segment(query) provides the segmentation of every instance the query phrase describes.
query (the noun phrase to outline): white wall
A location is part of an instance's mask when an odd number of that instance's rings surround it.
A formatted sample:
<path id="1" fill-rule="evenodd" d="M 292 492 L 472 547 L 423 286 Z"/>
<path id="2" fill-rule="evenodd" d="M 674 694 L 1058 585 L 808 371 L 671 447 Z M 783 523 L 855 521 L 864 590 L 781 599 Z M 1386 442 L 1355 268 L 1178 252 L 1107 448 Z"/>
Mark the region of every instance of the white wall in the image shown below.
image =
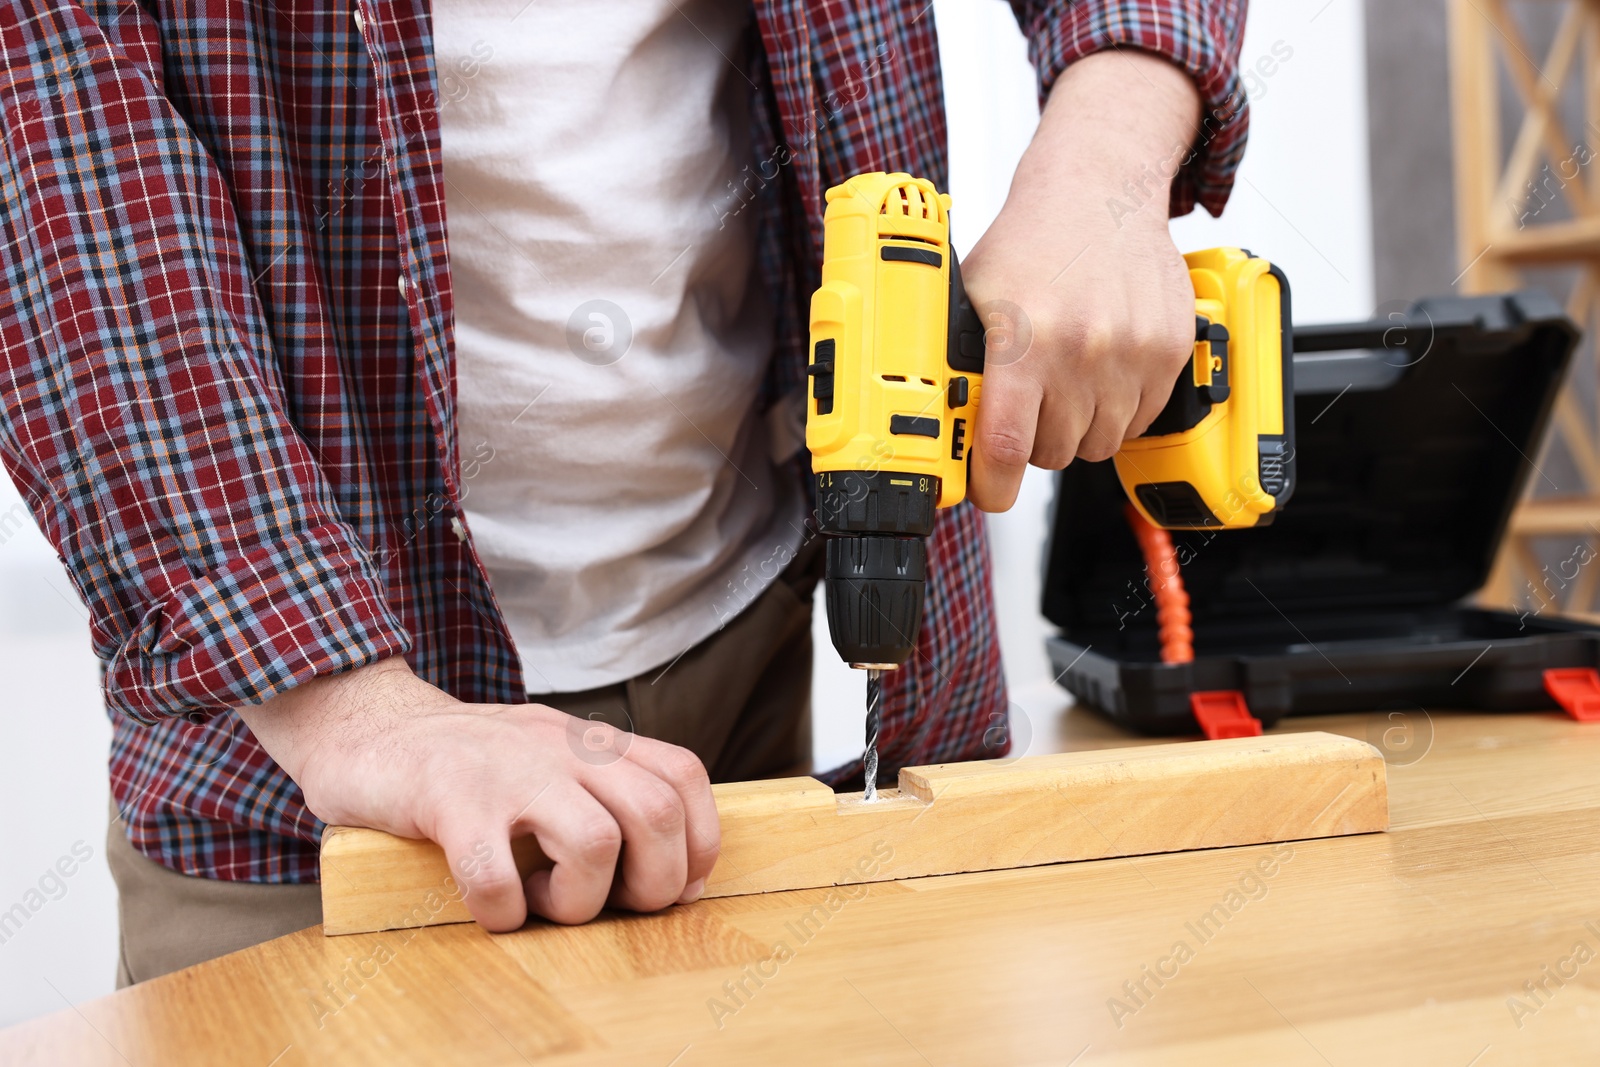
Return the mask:
<path id="1" fill-rule="evenodd" d="M 109 731 L 100 706 L 83 614 L 49 547 L 18 511 L 9 482 L 0 478 L 0 704 L 5 740 L 0 755 L 0 913 L 24 901 L 43 900 L 20 930 L 0 947 L 0 1026 L 111 991 L 115 959 L 115 901 L 102 853 L 106 798 L 105 761 Z M 1251 143 L 1237 190 L 1223 220 L 1187 218 L 1174 225 L 1182 249 L 1240 243 L 1282 265 L 1293 282 L 1297 319 L 1311 321 L 1363 317 L 1372 307 L 1361 5 L 1320 0 L 1276 0 L 1255 6 L 1242 52 L 1250 63 L 1281 39 L 1294 54 L 1255 90 Z M 935 0 L 947 81 L 958 248 L 968 249 L 1001 207 L 1013 167 L 1037 122 L 1033 76 L 1007 5 L 966 0 Z M 1031 471 L 1014 511 L 991 520 L 1001 638 L 1019 727 L 1017 736 L 1045 734 L 1068 703 L 1052 681 L 1042 649 L 1046 628 L 1038 614 L 1040 561 L 1051 481 L 1046 472 Z M 831 766 L 860 752 L 862 677 L 837 663 L 819 611 L 817 627 L 817 757 Z M 65 893 L 28 895 L 79 840 L 94 851 L 93 861 L 64 881 Z"/>
<path id="2" fill-rule="evenodd" d="M 116 959 L 115 892 L 103 857 L 108 791 L 106 768 L 110 731 L 99 696 L 97 666 L 89 646 L 86 615 L 56 558 L 6 478 L 0 477 L 0 738 L 0 920 L 18 904 L 28 913 L 20 928 L 0 925 L 0 1026 L 104 994 L 113 988 Z M 92 849 L 92 859 L 79 867 L 72 850 Z"/>
<path id="3" fill-rule="evenodd" d="M 1234 193 L 1221 220 L 1200 212 L 1172 224 L 1181 251 L 1225 244 L 1245 246 L 1282 266 L 1291 281 L 1295 318 L 1307 322 L 1366 318 L 1373 307 L 1362 4 L 1321 0 L 1275 0 L 1251 6 L 1240 63 L 1253 67 L 1276 45 L 1291 52 L 1287 61 L 1270 63 L 1251 81 L 1251 137 Z M 1035 83 L 1022 38 L 1006 3 L 935 0 L 950 122 L 954 237 L 959 250 L 969 249 L 1002 207 L 1014 166 L 1037 123 Z M 1047 737 L 1070 700 L 1054 683 L 1043 648 L 1049 627 L 1039 615 L 1041 558 L 1053 481 L 1050 472 L 1030 470 L 1013 511 L 990 519 L 998 619 L 1011 694 L 1014 738 Z M 832 655 L 821 610 L 816 615 L 816 751 L 819 764 L 834 765 L 860 753 L 863 681 Z"/>

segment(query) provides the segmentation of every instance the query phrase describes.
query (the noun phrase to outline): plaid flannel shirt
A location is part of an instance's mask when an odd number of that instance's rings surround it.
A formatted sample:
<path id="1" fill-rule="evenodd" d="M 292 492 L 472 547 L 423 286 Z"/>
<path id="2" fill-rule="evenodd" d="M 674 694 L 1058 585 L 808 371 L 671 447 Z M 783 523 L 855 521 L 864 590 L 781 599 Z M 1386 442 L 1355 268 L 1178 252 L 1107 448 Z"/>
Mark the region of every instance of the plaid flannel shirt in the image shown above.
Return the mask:
<path id="1" fill-rule="evenodd" d="M 451 279 L 447 260 L 438 114 L 450 86 L 434 70 L 428 0 L 0 0 L 0 455 L 87 606 L 114 732 L 110 777 L 135 847 L 187 875 L 268 882 L 317 880 L 320 823 L 233 711 L 309 679 L 403 654 L 421 676 L 467 701 L 524 701 L 517 658 L 459 510 L 463 481 L 455 438 Z M 759 215 L 762 276 L 778 309 L 778 348 L 765 397 L 771 403 L 804 383 L 807 299 L 819 279 L 823 191 L 861 170 L 906 170 L 946 186 L 946 136 L 935 30 L 926 0 L 756 0 L 747 64 L 757 131 L 741 194 Z M 880 745 L 888 766 L 998 754 L 984 742 L 1006 713 L 981 517 L 966 505 L 941 513 L 931 540 L 928 615 L 912 665 L 890 681 Z M 1247 121 L 1235 71 L 1244 0 L 1013 0 L 1045 95 L 1067 64 L 1100 48 L 1133 47 L 1165 56 L 1192 75 L 1206 103 L 1207 130 L 1176 180 L 1171 209 L 1222 208 Z"/>

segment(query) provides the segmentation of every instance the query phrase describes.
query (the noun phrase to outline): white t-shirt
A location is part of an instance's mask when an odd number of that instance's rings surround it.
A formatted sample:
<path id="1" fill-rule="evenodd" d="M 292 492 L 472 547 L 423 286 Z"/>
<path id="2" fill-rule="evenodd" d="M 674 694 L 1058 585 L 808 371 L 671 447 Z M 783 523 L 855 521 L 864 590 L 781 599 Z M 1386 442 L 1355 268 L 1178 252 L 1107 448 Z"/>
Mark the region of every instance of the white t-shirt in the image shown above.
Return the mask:
<path id="1" fill-rule="evenodd" d="M 773 319 L 756 274 L 753 210 L 729 212 L 728 188 L 749 161 L 749 85 L 735 65 L 751 7 L 734 0 L 436 0 L 434 15 L 458 359 L 458 421 L 467 519 L 516 643 L 531 693 L 581 690 L 621 681 L 668 662 L 718 629 L 768 585 L 800 541 L 804 504 L 794 471 L 774 468 L 756 397 L 774 345 Z"/>

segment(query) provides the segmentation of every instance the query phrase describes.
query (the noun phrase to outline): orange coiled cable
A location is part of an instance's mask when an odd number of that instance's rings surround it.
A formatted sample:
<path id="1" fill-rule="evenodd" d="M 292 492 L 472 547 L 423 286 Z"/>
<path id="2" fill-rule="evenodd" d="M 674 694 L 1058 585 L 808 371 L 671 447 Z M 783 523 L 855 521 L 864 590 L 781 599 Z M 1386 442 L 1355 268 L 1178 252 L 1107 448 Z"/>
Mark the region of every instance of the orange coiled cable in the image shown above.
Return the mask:
<path id="1" fill-rule="evenodd" d="M 1132 504 L 1127 504 L 1126 512 L 1130 526 L 1140 546 L 1157 610 L 1161 660 L 1165 663 L 1188 663 L 1194 660 L 1192 620 L 1189 597 L 1183 585 L 1176 551 L 1169 532 L 1149 522 Z"/>

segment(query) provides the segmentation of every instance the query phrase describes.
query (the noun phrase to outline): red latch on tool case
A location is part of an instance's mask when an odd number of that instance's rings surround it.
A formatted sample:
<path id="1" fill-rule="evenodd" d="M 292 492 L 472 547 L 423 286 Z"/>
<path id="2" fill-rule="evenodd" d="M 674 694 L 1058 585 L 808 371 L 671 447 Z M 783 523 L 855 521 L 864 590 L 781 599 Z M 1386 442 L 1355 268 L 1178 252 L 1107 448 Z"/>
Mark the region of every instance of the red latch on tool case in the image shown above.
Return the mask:
<path id="1" fill-rule="evenodd" d="M 1592 668 L 1551 668 L 1543 671 L 1543 682 L 1545 690 L 1573 719 L 1586 722 L 1600 722 L 1600 673 Z"/>
<path id="2" fill-rule="evenodd" d="M 1192 713 L 1207 739 L 1255 736 L 1262 735 L 1262 723 L 1250 713 L 1242 693 L 1236 690 L 1191 692 L 1189 699 Z"/>

